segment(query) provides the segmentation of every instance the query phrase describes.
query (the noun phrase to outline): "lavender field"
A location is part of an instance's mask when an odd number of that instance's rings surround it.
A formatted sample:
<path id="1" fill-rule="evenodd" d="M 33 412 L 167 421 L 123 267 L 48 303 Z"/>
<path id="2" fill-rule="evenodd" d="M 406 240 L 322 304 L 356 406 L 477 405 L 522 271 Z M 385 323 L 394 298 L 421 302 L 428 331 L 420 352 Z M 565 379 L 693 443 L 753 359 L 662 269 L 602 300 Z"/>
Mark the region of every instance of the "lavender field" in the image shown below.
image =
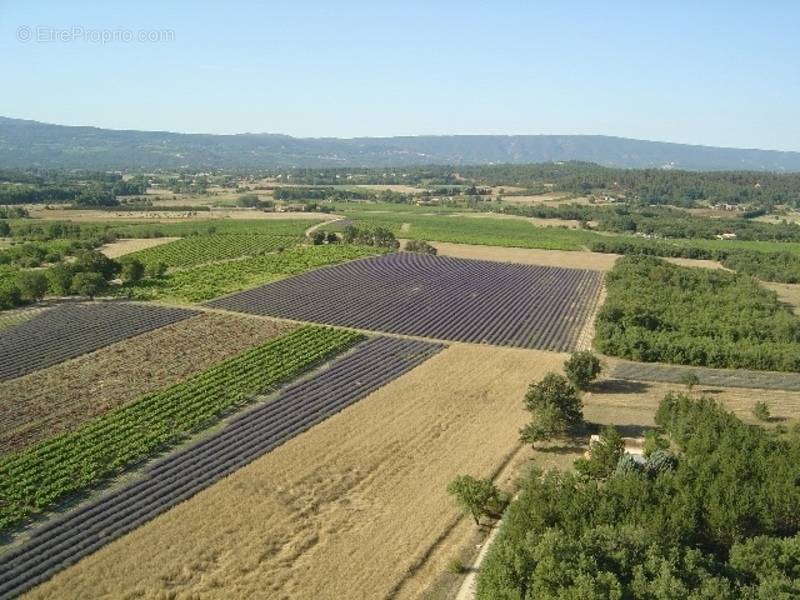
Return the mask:
<path id="1" fill-rule="evenodd" d="M 574 351 L 581 330 L 596 304 L 602 276 L 596 271 L 499 263 L 406 253 L 375 257 L 317 270 L 212 301 L 209 306 L 241 312 L 446 340 L 561 351 Z"/>

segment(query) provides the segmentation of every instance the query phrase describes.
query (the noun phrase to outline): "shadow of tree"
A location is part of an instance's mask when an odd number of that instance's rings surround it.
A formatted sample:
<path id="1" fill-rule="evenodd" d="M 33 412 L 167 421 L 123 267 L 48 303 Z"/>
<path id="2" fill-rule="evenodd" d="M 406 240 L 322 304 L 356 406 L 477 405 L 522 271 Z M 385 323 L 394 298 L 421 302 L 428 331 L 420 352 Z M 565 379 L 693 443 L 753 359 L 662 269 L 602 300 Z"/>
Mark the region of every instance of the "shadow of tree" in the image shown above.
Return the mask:
<path id="1" fill-rule="evenodd" d="M 590 386 L 589 391 L 599 393 L 634 394 L 640 394 L 646 392 L 652 385 L 643 382 L 618 379 L 606 379 L 594 383 Z"/>

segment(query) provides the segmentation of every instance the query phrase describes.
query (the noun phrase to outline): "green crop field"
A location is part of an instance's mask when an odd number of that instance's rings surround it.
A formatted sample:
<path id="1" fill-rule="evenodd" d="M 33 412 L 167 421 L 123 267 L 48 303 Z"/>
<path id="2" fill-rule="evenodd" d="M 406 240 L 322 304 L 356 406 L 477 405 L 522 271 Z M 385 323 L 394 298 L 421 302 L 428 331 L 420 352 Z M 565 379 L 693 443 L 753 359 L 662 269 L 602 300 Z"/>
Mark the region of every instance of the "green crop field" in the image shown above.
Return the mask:
<path id="1" fill-rule="evenodd" d="M 321 214 L 319 220 L 309 219 L 246 219 L 237 220 L 229 219 L 189 221 L 172 223 L 141 223 L 118 226 L 112 222 L 109 230 L 121 237 L 131 238 L 152 237 L 185 237 L 190 235 L 203 234 L 265 234 L 283 236 L 302 236 L 306 229 L 327 218 Z"/>
<path id="2" fill-rule="evenodd" d="M 183 303 L 196 303 L 319 267 L 377 254 L 381 251 L 376 248 L 345 245 L 295 247 L 281 252 L 226 262 L 205 265 L 178 271 L 157 279 L 146 279 L 123 287 L 119 292 L 139 300 L 165 300 Z"/>
<path id="3" fill-rule="evenodd" d="M 433 241 L 512 247 L 564 250 L 580 250 L 601 236 L 593 232 L 555 227 L 537 227 L 525 220 L 512 218 L 452 216 L 422 215 L 410 213 L 394 213 L 376 214 L 370 211 L 346 211 L 345 215 L 358 226 L 381 227 L 391 230 L 397 237 Z"/>
<path id="4" fill-rule="evenodd" d="M 130 254 L 125 258 L 135 258 L 145 263 L 162 262 L 170 267 L 188 267 L 210 262 L 264 254 L 296 245 L 303 238 L 296 236 L 282 236 L 246 233 L 247 234 L 233 233 L 195 236 L 183 238 L 167 244 L 146 249 Z"/>
<path id="5" fill-rule="evenodd" d="M 289 379 L 326 357 L 358 341 L 363 336 L 353 332 L 324 327 L 306 326 L 255 348 L 160 392 L 146 395 L 133 403 L 112 411 L 74 431 L 44 442 L 28 450 L 0 461 L 0 529 L 45 509 L 67 495 L 84 490 L 211 423 L 226 410 L 250 401 L 253 395 L 267 387 Z"/>

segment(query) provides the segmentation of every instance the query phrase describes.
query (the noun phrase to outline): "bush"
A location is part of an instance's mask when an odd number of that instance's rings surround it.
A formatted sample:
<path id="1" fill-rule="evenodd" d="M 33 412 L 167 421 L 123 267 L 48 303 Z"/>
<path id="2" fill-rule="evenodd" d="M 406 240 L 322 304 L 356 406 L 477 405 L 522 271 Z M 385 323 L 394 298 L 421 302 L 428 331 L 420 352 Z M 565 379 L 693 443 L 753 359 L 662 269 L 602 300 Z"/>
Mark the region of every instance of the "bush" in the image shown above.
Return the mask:
<path id="1" fill-rule="evenodd" d="M 663 473 L 674 471 L 677 465 L 677 459 L 673 453 L 663 449 L 658 449 L 651 453 L 647 459 L 646 470 L 649 475 L 655 477 Z"/>
<path id="2" fill-rule="evenodd" d="M 436 248 L 431 245 L 426 241 L 422 240 L 409 240 L 406 244 L 404 250 L 407 252 L 411 252 L 432 255 L 437 255 L 438 252 Z"/>
<path id="3" fill-rule="evenodd" d="M 41 300 L 45 295 L 48 289 L 48 279 L 44 272 L 40 271 L 22 271 L 17 275 L 16 284 L 20 291 L 23 300 L 34 301 Z"/>
<path id="4" fill-rule="evenodd" d="M 755 418 L 761 421 L 769 421 L 770 417 L 770 412 L 769 405 L 764 401 L 757 401 L 753 408 L 752 412 Z"/>
<path id="5" fill-rule="evenodd" d="M 142 279 L 145 273 L 145 265 L 139 260 L 135 258 L 128 258 L 121 261 L 120 279 L 125 283 L 134 283 Z"/>
<path id="6" fill-rule="evenodd" d="M 96 272 L 79 272 L 73 277 L 71 285 L 71 293 L 88 297 L 92 299 L 97 295 L 105 290 L 107 286 L 107 282 L 101 274 Z"/>
<path id="7" fill-rule="evenodd" d="M 601 371 L 601 367 L 600 360 L 590 351 L 585 350 L 572 353 L 569 359 L 565 362 L 564 367 L 566 375 L 570 382 L 579 389 L 585 390 Z"/>
<path id="8" fill-rule="evenodd" d="M 157 262 L 152 262 L 145 265 L 145 276 L 149 278 L 160 278 L 165 274 L 167 270 L 167 266 L 164 262 L 160 261 L 155 261 Z"/>

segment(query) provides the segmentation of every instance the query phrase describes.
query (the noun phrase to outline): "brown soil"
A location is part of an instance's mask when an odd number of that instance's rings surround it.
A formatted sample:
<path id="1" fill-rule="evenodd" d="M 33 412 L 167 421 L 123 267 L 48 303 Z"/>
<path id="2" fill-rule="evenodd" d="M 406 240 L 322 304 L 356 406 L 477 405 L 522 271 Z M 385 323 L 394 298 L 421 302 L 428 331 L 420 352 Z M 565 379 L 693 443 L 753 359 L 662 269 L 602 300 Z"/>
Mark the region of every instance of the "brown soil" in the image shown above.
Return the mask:
<path id="1" fill-rule="evenodd" d="M 0 384 L 0 421 L 3 425 L 0 435 L 0 455 L 20 450 L 42 440 L 69 430 L 111 409 L 133 401 L 142 395 L 165 387 L 293 328 L 290 324 L 209 313 L 197 316 L 163 328 L 131 338 L 75 359 Z"/>
<path id="2" fill-rule="evenodd" d="M 164 237 L 160 238 L 136 239 L 120 239 L 105 245 L 100 248 L 101 252 L 110 258 L 116 258 L 141 250 L 161 245 L 180 239 L 175 237 Z"/>

